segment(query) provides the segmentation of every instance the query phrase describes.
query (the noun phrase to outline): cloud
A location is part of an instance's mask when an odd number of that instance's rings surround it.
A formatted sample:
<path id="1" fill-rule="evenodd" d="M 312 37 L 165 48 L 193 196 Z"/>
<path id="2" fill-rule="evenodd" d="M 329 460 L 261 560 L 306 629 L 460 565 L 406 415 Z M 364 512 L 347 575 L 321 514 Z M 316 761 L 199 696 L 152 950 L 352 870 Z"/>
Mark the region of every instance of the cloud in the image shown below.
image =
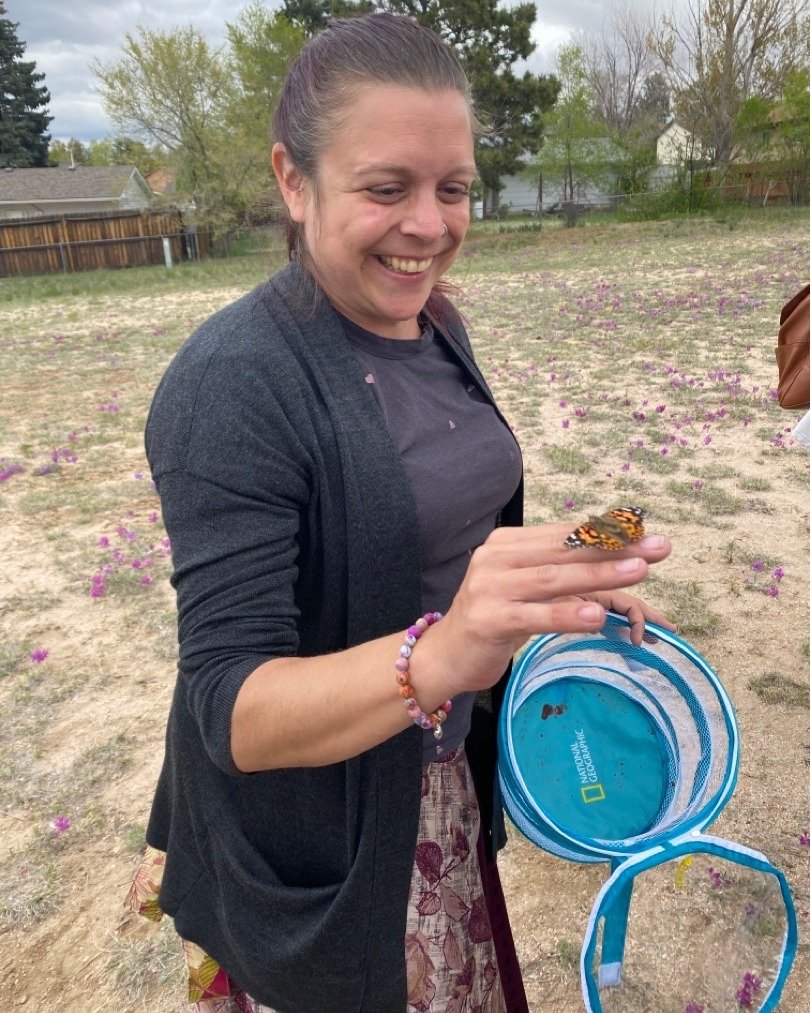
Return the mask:
<path id="1" fill-rule="evenodd" d="M 117 58 L 126 33 L 136 33 L 138 24 L 161 31 L 192 23 L 214 46 L 223 43 L 226 22 L 234 20 L 249 0 L 82 0 L 72 3 L 67 0 L 6 0 L 7 16 L 19 24 L 18 37 L 27 44 L 26 59 L 35 61 L 51 94 L 50 111 L 54 118 L 50 128 L 52 136 L 64 139 L 73 136 L 85 142 L 114 132 L 106 119 L 100 98 L 94 88 L 89 66 L 95 58 L 108 62 Z M 548 73 L 553 69 L 557 50 L 579 29 L 598 30 L 616 0 L 568 0 L 564 5 L 558 0 L 536 0 L 538 18 L 532 34 L 538 48 L 527 61 L 515 67 L 520 72 L 527 68 L 536 73 Z M 651 8 L 655 0 L 635 0 L 633 6 Z M 282 0 L 264 0 L 269 9 L 279 8 Z"/>
<path id="2" fill-rule="evenodd" d="M 62 0 L 6 0 L 7 17 L 20 24 L 16 34 L 26 45 L 25 59 L 34 61 L 38 71 L 43 72 L 51 96 L 50 113 L 54 118 L 49 129 L 54 138 L 67 139 L 72 136 L 84 142 L 113 133 L 114 129 L 106 117 L 89 68 L 95 58 L 107 63 L 117 58 L 127 33 L 136 34 L 139 23 L 153 30 L 166 30 L 191 23 L 214 45 L 222 44 L 226 21 L 233 21 L 248 0 L 166 0 L 86 0 L 72 5 Z"/>

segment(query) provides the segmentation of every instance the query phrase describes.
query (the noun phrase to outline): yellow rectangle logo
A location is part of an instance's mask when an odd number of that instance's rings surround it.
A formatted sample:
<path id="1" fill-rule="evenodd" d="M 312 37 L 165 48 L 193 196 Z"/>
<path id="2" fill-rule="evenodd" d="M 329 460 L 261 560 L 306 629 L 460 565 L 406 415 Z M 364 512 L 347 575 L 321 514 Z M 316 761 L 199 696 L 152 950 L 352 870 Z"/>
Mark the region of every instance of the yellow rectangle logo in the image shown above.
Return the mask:
<path id="1" fill-rule="evenodd" d="M 587 804 L 604 800 L 606 797 L 603 787 L 599 782 L 581 787 L 581 795 L 584 803 Z"/>

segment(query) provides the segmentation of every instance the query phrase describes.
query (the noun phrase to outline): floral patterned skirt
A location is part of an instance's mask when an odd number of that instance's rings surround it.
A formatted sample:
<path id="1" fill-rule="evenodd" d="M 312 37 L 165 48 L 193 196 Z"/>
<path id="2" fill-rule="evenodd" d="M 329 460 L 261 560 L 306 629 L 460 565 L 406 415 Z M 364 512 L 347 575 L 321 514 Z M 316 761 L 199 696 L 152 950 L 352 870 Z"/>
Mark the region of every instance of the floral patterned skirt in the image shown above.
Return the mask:
<path id="1" fill-rule="evenodd" d="M 423 772 L 422 795 L 415 861 L 409 895 L 405 948 L 409 1013 L 524 1013 L 527 1008 L 495 863 L 487 859 L 481 846 L 479 808 L 463 747 L 447 757 L 430 764 Z M 198 1013 L 274 1013 L 238 988 L 221 966 L 191 941 L 181 940 L 188 970 L 188 998 Z M 158 902 L 164 862 L 164 853 L 148 846 L 128 894 L 128 907 L 152 920 L 159 920 L 163 915 Z"/>

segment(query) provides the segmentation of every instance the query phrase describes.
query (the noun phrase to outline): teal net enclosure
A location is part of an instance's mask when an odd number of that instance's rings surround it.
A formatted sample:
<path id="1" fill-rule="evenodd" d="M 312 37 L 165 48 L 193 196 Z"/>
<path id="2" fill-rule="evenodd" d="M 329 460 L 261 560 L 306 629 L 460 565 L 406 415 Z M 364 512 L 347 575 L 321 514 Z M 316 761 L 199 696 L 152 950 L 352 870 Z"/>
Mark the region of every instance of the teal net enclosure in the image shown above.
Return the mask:
<path id="1" fill-rule="evenodd" d="M 739 767 L 739 738 L 733 707 L 714 669 L 684 639 L 649 623 L 641 647 L 631 644 L 629 622 L 611 613 L 598 634 L 552 634 L 538 638 L 520 657 L 509 680 L 499 726 L 499 784 L 504 806 L 514 825 L 534 844 L 555 855 L 578 862 L 610 862 L 611 877 L 595 903 L 580 959 L 585 1008 L 602 1011 L 600 990 L 613 986 L 610 1009 L 631 1009 L 628 990 L 636 985 L 653 1005 L 645 1008 L 683 1012 L 692 1000 L 663 999 L 658 1007 L 636 957 L 630 982 L 622 972 L 627 950 L 646 925 L 645 906 L 632 905 L 634 882 L 641 873 L 648 884 L 656 878 L 650 869 L 719 847 L 704 834 L 734 792 Z M 796 949 L 796 922 L 785 878 L 758 853 L 724 841 L 724 861 L 752 868 L 772 881 L 782 915 L 775 938 L 779 941 L 769 969 L 762 964 L 752 971 L 760 985 L 754 1009 L 770 1009 L 781 989 Z"/>

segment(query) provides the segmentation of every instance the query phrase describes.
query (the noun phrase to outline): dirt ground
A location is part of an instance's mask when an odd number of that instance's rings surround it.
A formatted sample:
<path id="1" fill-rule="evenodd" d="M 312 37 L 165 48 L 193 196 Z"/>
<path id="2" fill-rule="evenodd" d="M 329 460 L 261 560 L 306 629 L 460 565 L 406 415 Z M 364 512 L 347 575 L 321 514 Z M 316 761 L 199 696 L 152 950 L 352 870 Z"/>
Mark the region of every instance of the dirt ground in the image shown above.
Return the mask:
<path id="1" fill-rule="evenodd" d="M 676 548 L 643 593 L 680 622 L 680 631 L 715 665 L 735 705 L 743 745 L 738 791 L 711 831 L 762 851 L 788 875 L 797 908 L 801 948 L 779 1009 L 791 1013 L 808 1010 L 808 457 L 784 432 L 796 419 L 764 394 L 775 386 L 773 336 L 779 307 L 808 268 L 804 225 L 768 230 L 641 231 L 620 256 L 606 239 L 592 247 L 581 236 L 504 255 L 504 264 L 485 271 L 474 257 L 466 271 L 463 302 L 480 361 L 523 446 L 530 521 L 557 520 L 571 508 L 573 526 L 591 509 L 639 496 L 650 513 L 650 530 L 664 531 Z M 195 323 L 248 288 L 247 283 L 153 296 L 118 294 L 10 302 L 1 322 L 8 397 L 0 412 L 0 470 L 20 466 L 0 487 L 0 633 L 0 696 L 5 728 L 0 755 L 0 897 L 0 1010 L 154 1013 L 183 1010 L 182 973 L 168 919 L 158 929 L 123 915 L 122 903 L 135 867 L 162 754 L 165 720 L 173 685 L 173 606 L 156 497 L 150 488 L 140 438 L 150 393 L 176 346 Z M 608 872 L 605 866 L 578 865 L 545 854 L 513 831 L 500 865 L 532 1013 L 577 1013 L 581 1008 L 578 959 L 590 907 Z M 675 322 L 683 337 L 650 335 L 660 319 L 651 312 L 645 329 L 632 330 L 642 310 L 631 291 L 661 289 L 661 305 L 708 292 L 721 242 L 729 263 L 749 265 L 728 287 L 741 315 L 715 311 L 722 292 Z M 690 433 L 680 465 L 667 473 L 633 446 L 637 425 L 650 426 L 660 400 L 679 433 Z M 98 539 L 126 542 L 121 527 L 137 534 L 149 585 L 110 562 Z M 682 896 L 667 876 L 653 892 L 662 920 L 678 924 Z M 684 1013 L 648 992 L 611 1010 Z M 582 317 L 536 339 L 561 304 Z M 633 942 L 652 967 L 664 956 L 644 934 Z M 722 389 L 716 372 L 723 368 L 739 378 Z M 683 419 L 690 390 L 702 409 Z M 613 298 L 617 334 L 607 325 L 609 297 Z M 649 432 L 647 446 L 659 446 L 666 434 Z M 106 582 L 104 595 L 90 597 L 99 580 Z M 691 375 L 700 388 L 671 381 Z M 53 825 L 59 815 L 70 820 L 66 831 Z M 569 373 L 562 387 L 547 377 Z M 710 500 L 709 485 L 728 498 Z M 57 453 L 74 447 L 79 461 Z M 702 942 L 688 925 L 689 945 Z M 784 256 L 787 234 L 795 252 Z"/>

